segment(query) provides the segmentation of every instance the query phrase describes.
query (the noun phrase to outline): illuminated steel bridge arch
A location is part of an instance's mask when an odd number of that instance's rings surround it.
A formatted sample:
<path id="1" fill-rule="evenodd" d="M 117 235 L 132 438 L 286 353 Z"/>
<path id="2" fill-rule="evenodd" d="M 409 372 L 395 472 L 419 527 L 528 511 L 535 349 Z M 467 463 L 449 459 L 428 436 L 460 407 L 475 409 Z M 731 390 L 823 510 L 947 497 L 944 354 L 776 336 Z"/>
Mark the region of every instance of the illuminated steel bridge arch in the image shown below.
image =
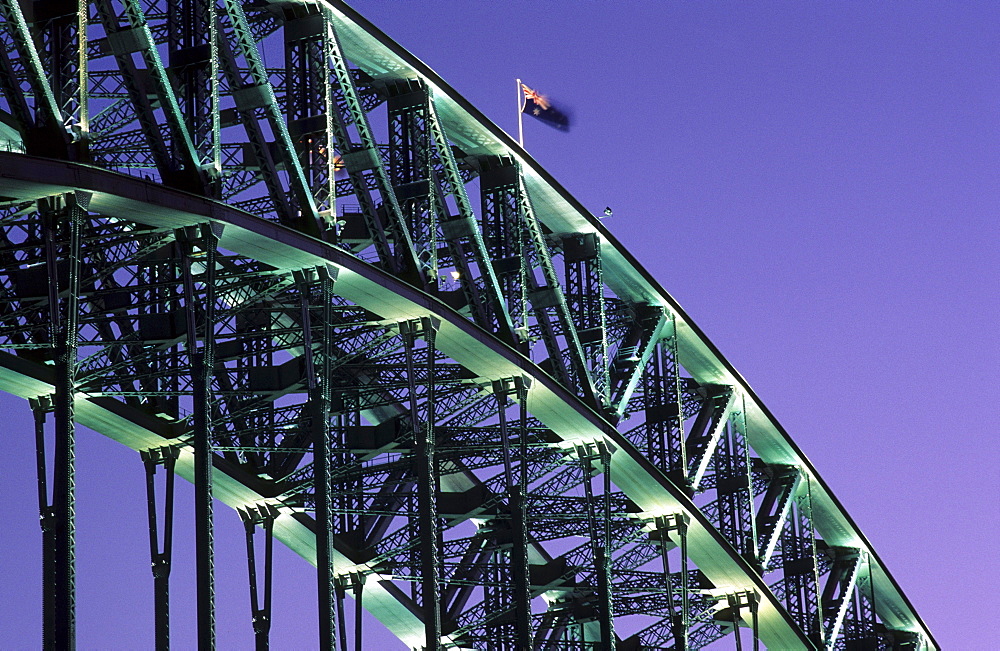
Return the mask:
<path id="1" fill-rule="evenodd" d="M 425 66 L 341 2 L 240 2 L 236 0 L 56 0 L 33 3 L 0 0 L 0 136 L 0 388 L 29 400 L 35 416 L 45 563 L 44 643 L 70 649 L 74 638 L 74 423 L 82 423 L 140 452 L 148 475 L 157 644 L 169 644 L 170 507 L 158 506 L 175 472 L 196 485 L 199 642 L 214 646 L 213 497 L 240 511 L 247 526 L 254 631 L 266 647 L 270 618 L 270 553 L 259 537 L 278 539 L 317 567 L 320 641 L 323 648 L 361 648 L 364 631 L 346 626 L 361 604 L 410 647 L 516 649 L 699 648 L 728 637 L 736 648 L 931 649 L 935 642 L 873 550 L 784 430 L 691 320 L 595 219 L 508 137 Z"/>

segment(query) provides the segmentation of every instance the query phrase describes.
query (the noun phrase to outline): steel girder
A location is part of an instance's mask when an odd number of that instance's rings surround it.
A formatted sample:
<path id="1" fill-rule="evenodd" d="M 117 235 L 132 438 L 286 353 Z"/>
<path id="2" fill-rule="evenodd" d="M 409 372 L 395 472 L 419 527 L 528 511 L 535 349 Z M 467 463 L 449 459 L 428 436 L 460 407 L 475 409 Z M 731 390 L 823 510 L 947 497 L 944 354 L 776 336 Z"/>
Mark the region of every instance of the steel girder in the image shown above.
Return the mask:
<path id="1" fill-rule="evenodd" d="M 158 648 L 168 645 L 173 480 L 162 483 L 168 502 L 158 513 L 155 476 L 159 466 L 195 482 L 197 503 L 199 641 L 214 647 L 213 497 L 241 511 L 246 527 L 252 622 L 259 647 L 269 644 L 271 538 L 276 537 L 316 565 L 321 647 L 348 649 L 348 611 L 367 607 L 411 648 L 699 648 L 725 636 L 778 648 L 934 648 L 933 640 L 863 537 L 763 405 L 674 302 L 625 256 L 617 242 L 522 151 L 426 68 L 340 3 L 99 0 L 47 9 L 11 2 L 0 3 L 0 105 L 19 135 L 0 162 L 0 388 L 29 399 L 35 412 L 47 592 L 45 606 L 46 647 L 73 647 L 73 423 L 84 423 L 138 450 L 146 467 Z M 475 212 L 465 184 L 478 177 L 481 211 Z M 266 68 L 261 51 L 283 52 L 284 67 Z M 55 445 L 55 467 L 46 466 L 46 445 Z"/>

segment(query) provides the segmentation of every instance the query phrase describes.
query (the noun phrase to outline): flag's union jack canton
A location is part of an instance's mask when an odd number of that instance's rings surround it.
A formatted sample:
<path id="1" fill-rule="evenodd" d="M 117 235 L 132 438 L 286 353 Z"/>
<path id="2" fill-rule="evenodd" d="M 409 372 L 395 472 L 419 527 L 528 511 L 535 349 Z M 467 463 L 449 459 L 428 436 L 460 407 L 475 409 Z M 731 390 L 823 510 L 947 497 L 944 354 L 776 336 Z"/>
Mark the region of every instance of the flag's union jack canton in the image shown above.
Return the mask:
<path id="1" fill-rule="evenodd" d="M 555 128 L 564 131 L 569 131 L 569 119 L 564 113 L 553 107 L 549 99 L 522 83 L 521 85 L 524 95 L 524 102 L 522 106 L 522 112 L 533 116 Z"/>

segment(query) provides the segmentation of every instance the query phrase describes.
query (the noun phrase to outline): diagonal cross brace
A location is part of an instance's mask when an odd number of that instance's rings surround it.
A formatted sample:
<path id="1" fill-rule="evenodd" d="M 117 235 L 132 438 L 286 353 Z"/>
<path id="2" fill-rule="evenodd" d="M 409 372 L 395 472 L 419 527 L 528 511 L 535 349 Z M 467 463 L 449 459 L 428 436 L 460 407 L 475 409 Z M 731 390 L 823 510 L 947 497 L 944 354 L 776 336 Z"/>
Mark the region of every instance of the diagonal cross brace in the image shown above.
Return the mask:
<path id="1" fill-rule="evenodd" d="M 15 0 L 0 0 L 0 15 L 13 28 L 8 31 L 14 39 L 20 57 L 29 76 L 29 80 L 40 108 L 43 118 L 35 117 L 36 125 L 62 125 L 62 118 L 53 92 L 48 82 L 48 76 L 44 70 L 19 2 Z"/>
<path id="2" fill-rule="evenodd" d="M 707 470 L 713 454 L 717 448 L 724 429 L 727 425 L 729 417 L 735 405 L 735 393 L 732 387 L 723 387 L 723 392 L 709 397 L 699 418 L 708 418 L 707 430 L 701 440 L 697 441 L 701 446 L 701 450 L 696 460 L 692 459 L 693 474 L 691 480 L 692 489 L 697 490 Z M 697 428 L 689 439 L 698 435 Z"/>
<path id="3" fill-rule="evenodd" d="M 632 397 L 658 341 L 662 338 L 668 321 L 664 309 L 658 306 L 636 306 L 636 318 L 632 326 L 619 346 L 617 356 L 612 366 L 611 393 L 612 407 L 617 414 L 623 414 Z M 623 357 L 626 353 L 633 357 Z"/>
<path id="4" fill-rule="evenodd" d="M 397 273 L 421 269 L 416 253 L 370 126 L 342 49 L 333 26 L 332 12 L 324 8 L 326 35 L 330 68 L 335 80 L 335 88 L 343 99 L 347 109 L 347 116 L 338 111 L 330 111 L 334 118 L 328 124 L 333 130 L 333 139 L 341 150 L 344 163 L 368 226 L 381 262 L 388 270 Z M 367 185 L 366 173 L 371 174 L 382 201 L 384 220 L 378 215 Z M 350 122 L 354 124 L 360 143 L 355 145 L 348 136 L 347 126 Z"/>
<path id="5" fill-rule="evenodd" d="M 513 326 L 503 298 L 499 290 L 499 284 L 494 270 L 489 261 L 482 235 L 475 223 L 476 218 L 444 128 L 439 118 L 432 98 L 428 105 L 428 126 L 443 169 L 445 178 L 441 179 L 455 202 L 459 213 L 456 219 L 462 220 L 469 226 L 462 231 L 463 237 L 469 241 L 473 256 L 483 281 L 483 289 L 479 290 L 465 272 L 459 277 L 468 294 L 478 298 L 480 290 L 486 294 L 486 300 L 492 308 L 498 322 L 499 335 L 510 340 L 513 336 Z M 477 313 L 479 326 L 488 326 L 486 318 Z"/>
<path id="6" fill-rule="evenodd" d="M 826 648 L 831 650 L 835 648 L 853 593 L 863 562 L 861 551 L 853 548 L 833 548 L 835 558 L 824 588 L 821 601 L 826 622 L 825 629 L 826 636 L 825 643 Z"/>
<path id="7" fill-rule="evenodd" d="M 295 153 L 284 115 L 280 111 L 274 91 L 241 3 L 235 0 L 225 0 L 225 9 L 232 24 L 238 50 L 247 61 L 257 103 L 265 112 L 268 124 L 276 139 L 275 143 L 286 168 L 292 193 L 298 204 L 299 214 L 288 215 L 291 220 L 306 220 L 302 230 L 315 235 L 318 228 L 317 223 L 318 215 L 314 199 L 301 166 Z M 273 195 L 274 202 L 280 203 L 283 198 Z"/>
<path id="8" fill-rule="evenodd" d="M 784 527 L 796 493 L 800 485 L 801 475 L 797 468 L 789 466 L 783 466 L 774 468 L 775 473 L 766 491 L 757 516 L 757 527 L 760 534 L 758 543 L 760 547 L 758 556 L 762 567 L 767 568 L 780 540 L 782 531 Z"/>

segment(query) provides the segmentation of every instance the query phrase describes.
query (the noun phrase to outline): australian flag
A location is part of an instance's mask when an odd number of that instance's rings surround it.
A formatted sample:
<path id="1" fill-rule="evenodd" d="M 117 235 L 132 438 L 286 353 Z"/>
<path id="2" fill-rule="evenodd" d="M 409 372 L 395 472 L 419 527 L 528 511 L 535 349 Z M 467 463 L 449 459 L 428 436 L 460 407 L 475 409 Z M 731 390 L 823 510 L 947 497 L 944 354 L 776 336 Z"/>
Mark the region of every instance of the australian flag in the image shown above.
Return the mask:
<path id="1" fill-rule="evenodd" d="M 565 131 L 569 131 L 569 119 L 567 115 L 552 106 L 551 102 L 544 96 L 522 83 L 521 85 L 524 95 L 524 102 L 522 106 L 522 113 L 528 114 L 559 130 Z"/>

